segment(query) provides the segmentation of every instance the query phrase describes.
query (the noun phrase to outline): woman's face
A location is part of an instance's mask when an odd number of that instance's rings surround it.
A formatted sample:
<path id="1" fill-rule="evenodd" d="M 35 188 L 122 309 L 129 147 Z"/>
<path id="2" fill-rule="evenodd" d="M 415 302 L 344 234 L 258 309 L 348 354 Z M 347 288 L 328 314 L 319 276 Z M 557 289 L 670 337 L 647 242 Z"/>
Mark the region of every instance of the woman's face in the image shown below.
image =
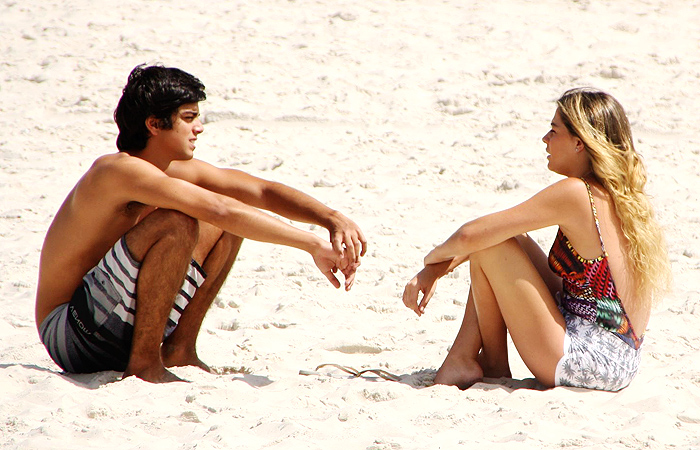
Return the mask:
<path id="1" fill-rule="evenodd" d="M 558 108 L 551 123 L 551 129 L 543 136 L 542 140 L 546 145 L 548 164 L 548 169 L 556 173 L 567 176 L 581 176 L 586 173 L 584 169 L 588 167 L 586 154 L 583 143 L 580 138 L 570 133 L 563 121 Z"/>

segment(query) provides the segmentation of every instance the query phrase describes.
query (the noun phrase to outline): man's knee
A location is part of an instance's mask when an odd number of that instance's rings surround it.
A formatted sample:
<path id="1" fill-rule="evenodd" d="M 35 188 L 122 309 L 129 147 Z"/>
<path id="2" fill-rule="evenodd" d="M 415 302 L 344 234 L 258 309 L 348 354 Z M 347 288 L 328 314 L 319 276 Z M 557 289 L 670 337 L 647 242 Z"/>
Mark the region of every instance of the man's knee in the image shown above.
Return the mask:
<path id="1" fill-rule="evenodd" d="M 227 232 L 223 232 L 222 238 L 229 248 L 233 250 L 237 251 L 240 247 L 244 239 L 241 237 Z"/>
<path id="2" fill-rule="evenodd" d="M 199 231 L 199 225 L 197 220 L 179 211 L 162 209 L 157 209 L 149 215 L 127 233 L 126 238 L 128 247 L 135 258 L 140 261 L 154 244 L 160 241 L 171 240 L 179 249 L 193 249 L 197 242 Z"/>
<path id="3" fill-rule="evenodd" d="M 243 238 L 232 234 L 214 227 L 208 224 L 204 223 L 200 225 L 200 231 L 205 231 L 204 233 L 200 232 L 199 241 L 193 252 L 193 257 L 197 262 L 201 264 L 214 252 L 223 260 L 236 257 L 243 241 Z M 214 230 L 218 232 L 214 234 Z M 210 230 L 210 233 L 205 232 Z"/>
<path id="4" fill-rule="evenodd" d="M 199 222 L 198 220 L 179 211 L 175 210 L 160 209 L 153 212 L 152 214 L 159 214 L 154 218 L 162 224 L 162 229 L 168 234 L 174 234 L 182 237 L 189 241 L 198 239 L 199 233 Z"/>

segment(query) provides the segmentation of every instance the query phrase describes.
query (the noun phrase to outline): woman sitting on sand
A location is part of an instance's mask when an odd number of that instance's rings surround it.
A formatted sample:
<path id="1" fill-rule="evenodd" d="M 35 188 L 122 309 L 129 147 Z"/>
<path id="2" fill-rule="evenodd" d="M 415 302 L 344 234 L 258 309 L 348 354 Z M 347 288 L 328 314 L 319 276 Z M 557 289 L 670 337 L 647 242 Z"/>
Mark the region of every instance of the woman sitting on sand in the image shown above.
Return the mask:
<path id="1" fill-rule="evenodd" d="M 484 377 L 511 377 L 507 349 L 506 329 L 526 365 L 539 382 L 549 387 L 560 385 L 616 391 L 627 386 L 637 372 L 644 333 L 648 323 L 653 302 L 670 284 L 670 269 L 662 234 L 643 189 L 646 182 L 645 168 L 634 148 L 630 127 L 622 106 L 611 96 L 603 92 L 585 89 L 572 89 L 561 97 L 549 131 L 543 138 L 548 155 L 548 169 L 566 177 L 517 206 L 467 222 L 424 258 L 425 267 L 407 284 L 403 296 L 404 304 L 421 316 L 434 292 L 437 280 L 465 261 L 470 261 L 471 286 L 463 322 L 453 345 L 435 377 L 435 383 L 467 388 Z M 525 232 L 557 224 L 559 230 L 548 257 Z M 418 303 L 419 292 L 424 294 Z"/>

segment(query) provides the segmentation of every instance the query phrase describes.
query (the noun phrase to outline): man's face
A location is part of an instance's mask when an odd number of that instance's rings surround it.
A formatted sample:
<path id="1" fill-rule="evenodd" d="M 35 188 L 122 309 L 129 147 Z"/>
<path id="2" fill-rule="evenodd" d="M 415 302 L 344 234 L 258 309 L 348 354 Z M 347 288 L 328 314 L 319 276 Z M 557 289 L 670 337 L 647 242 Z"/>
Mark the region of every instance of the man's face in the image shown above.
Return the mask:
<path id="1" fill-rule="evenodd" d="M 195 143 L 198 135 L 204 131 L 203 126 L 199 118 L 199 108 L 198 103 L 188 103 L 180 106 L 172 118 L 172 129 L 168 130 L 161 130 L 164 145 L 175 153 L 172 158 L 175 160 L 187 160 L 192 158 L 195 147 Z"/>

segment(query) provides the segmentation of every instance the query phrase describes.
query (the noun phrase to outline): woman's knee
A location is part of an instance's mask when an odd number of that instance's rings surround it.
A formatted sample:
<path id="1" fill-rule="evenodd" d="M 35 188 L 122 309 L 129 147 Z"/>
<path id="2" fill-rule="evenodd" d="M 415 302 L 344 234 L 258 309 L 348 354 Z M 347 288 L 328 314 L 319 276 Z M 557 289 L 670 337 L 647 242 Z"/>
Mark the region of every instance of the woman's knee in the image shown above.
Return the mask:
<path id="1" fill-rule="evenodd" d="M 513 251 L 518 251 L 522 252 L 523 250 L 515 236 L 514 238 L 510 238 L 495 245 L 470 254 L 469 259 L 471 265 L 482 263 L 495 257 L 500 258 L 504 254 L 512 254 Z"/>

